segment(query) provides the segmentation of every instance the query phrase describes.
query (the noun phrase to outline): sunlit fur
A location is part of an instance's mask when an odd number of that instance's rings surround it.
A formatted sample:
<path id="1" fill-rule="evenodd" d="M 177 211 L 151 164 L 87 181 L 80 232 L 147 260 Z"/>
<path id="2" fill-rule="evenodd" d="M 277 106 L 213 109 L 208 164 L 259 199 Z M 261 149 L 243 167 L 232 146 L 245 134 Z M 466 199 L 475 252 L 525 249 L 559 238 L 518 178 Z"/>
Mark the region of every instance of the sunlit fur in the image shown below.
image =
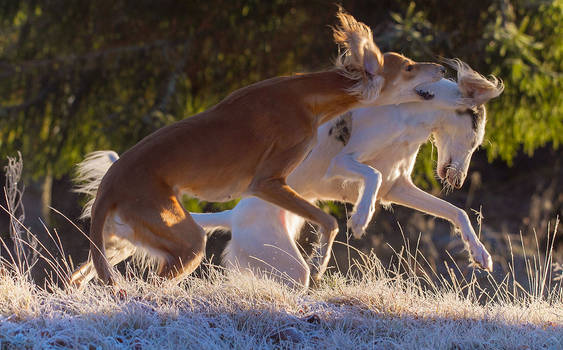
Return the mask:
<path id="1" fill-rule="evenodd" d="M 465 101 L 465 104 L 470 105 L 477 106 L 482 104 L 489 100 L 498 96 L 504 91 L 504 85 L 502 81 L 495 76 L 491 75 L 487 78 L 472 69 L 464 62 L 458 59 L 452 59 L 442 58 L 442 61 L 457 71 L 458 86 L 464 97 L 470 101 Z"/>
<path id="2" fill-rule="evenodd" d="M 347 90 L 364 101 L 374 100 L 379 95 L 384 83 L 384 77 L 376 75 L 384 64 L 383 56 L 380 51 L 375 49 L 373 41 L 368 39 L 372 37 L 371 29 L 363 23 L 357 21 L 351 16 L 341 11 L 336 14 L 340 21 L 340 25 L 334 28 L 333 35 L 336 43 L 342 47 L 343 51 L 337 58 L 335 62 L 335 67 L 340 73 L 357 82 Z M 368 70 L 364 69 L 364 61 L 372 58 L 378 64 L 371 67 Z"/>
<path id="3" fill-rule="evenodd" d="M 343 36 L 363 44 L 349 46 L 351 57 L 362 57 L 362 62 L 351 63 L 368 80 L 386 79 L 378 94 L 366 101 L 353 92 L 357 81 L 349 77 L 338 67 L 329 71 L 268 79 L 235 91 L 218 104 L 206 111 L 162 128 L 142 140 L 122 155 L 108 170 L 101 180 L 91 209 L 90 246 L 91 260 L 75 272 L 70 282 L 79 285 L 87 279 L 84 273 L 92 262 L 100 279 L 106 283 L 113 284 L 111 266 L 128 256 L 122 250 L 121 240 L 140 246 L 161 260 L 159 275 L 163 277 L 173 277 L 193 271 L 199 264 L 205 253 L 206 235 L 180 203 L 179 197 L 183 192 L 207 201 L 222 201 L 241 196 L 257 196 L 319 224 L 322 244 L 319 249 L 317 276 L 322 275 L 330 257 L 330 250 L 338 227 L 335 219 L 307 201 L 286 184 L 286 178 L 305 157 L 314 144 L 317 128 L 322 124 L 349 110 L 367 103 L 371 105 L 406 102 L 418 99 L 414 88 L 421 84 L 436 81 L 443 76 L 443 67 L 435 64 L 413 62 L 404 56 L 393 54 L 389 60 L 380 61 L 381 54 L 366 26 L 340 11 L 337 16 L 341 22 L 334 37 Z M 408 64 L 416 68 L 405 74 L 401 68 Z M 109 256 L 119 257 L 110 261 Z"/>
<path id="4" fill-rule="evenodd" d="M 371 29 L 344 12 L 341 8 L 337 15 L 340 23 L 333 30 L 334 39 L 341 48 L 342 52 L 335 61 L 335 68 L 338 73 L 352 80 L 355 83 L 345 90 L 359 99 L 363 106 L 394 104 L 417 101 L 413 88 L 415 88 L 420 84 L 436 81 L 435 76 L 444 74 L 444 68 L 433 63 L 417 63 L 400 54 L 392 52 L 382 54 L 373 41 Z"/>
<path id="5" fill-rule="evenodd" d="M 435 94 L 432 100 L 393 106 L 363 108 L 352 111 L 350 130 L 351 136 L 346 145 L 334 134 L 337 121 L 331 121 L 318 129 L 318 142 L 309 156 L 288 178 L 288 183 L 309 200 L 333 200 L 356 203 L 348 224 L 356 237 L 361 236 L 372 217 L 377 199 L 383 204 L 401 204 L 450 221 L 460 233 L 472 260 L 479 266 L 488 270 L 492 269 L 491 257 L 475 233 L 467 215 L 464 211 L 415 187 L 410 179 L 419 147 L 433 135 L 436 142 L 440 159 L 452 159 L 451 164 L 464 164 L 459 171 L 465 176 L 471 155 L 483 139 L 485 120 L 474 130 L 471 115 L 462 113 L 472 105 L 459 105 L 460 98 L 468 98 L 467 91 L 461 92 L 456 83 L 445 79 L 419 87 Z M 218 228 L 232 230 L 232 238 L 225 251 L 224 262 L 227 267 L 247 268 L 254 271 L 272 271 L 284 282 L 292 285 L 307 286 L 309 279 L 309 268 L 296 246 L 295 241 L 304 222 L 302 218 L 255 198 L 243 199 L 233 210 L 218 213 L 204 214 L 194 214 L 194 220 L 210 231 Z M 492 93 L 472 91 L 474 98 L 481 98 L 480 93 Z"/>
<path id="6" fill-rule="evenodd" d="M 95 196 L 103 176 L 109 167 L 107 165 L 108 159 L 112 163 L 116 161 L 119 157 L 114 151 L 96 151 L 87 155 L 83 162 L 77 165 L 74 180 L 77 185 L 75 188 L 75 192 L 85 195 L 88 199 L 88 201 L 84 207 L 80 218 L 83 219 L 91 217 L 91 209 L 94 202 Z"/>

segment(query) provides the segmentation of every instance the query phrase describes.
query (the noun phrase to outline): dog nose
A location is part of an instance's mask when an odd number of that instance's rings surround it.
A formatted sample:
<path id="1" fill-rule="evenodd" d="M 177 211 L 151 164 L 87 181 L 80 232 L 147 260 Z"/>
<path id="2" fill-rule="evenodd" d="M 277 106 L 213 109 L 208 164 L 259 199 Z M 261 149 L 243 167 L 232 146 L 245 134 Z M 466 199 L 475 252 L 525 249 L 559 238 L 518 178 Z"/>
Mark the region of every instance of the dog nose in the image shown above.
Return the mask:
<path id="1" fill-rule="evenodd" d="M 447 178 L 446 177 L 447 173 L 448 165 L 446 165 L 442 167 L 438 170 L 438 174 L 441 179 Z"/>

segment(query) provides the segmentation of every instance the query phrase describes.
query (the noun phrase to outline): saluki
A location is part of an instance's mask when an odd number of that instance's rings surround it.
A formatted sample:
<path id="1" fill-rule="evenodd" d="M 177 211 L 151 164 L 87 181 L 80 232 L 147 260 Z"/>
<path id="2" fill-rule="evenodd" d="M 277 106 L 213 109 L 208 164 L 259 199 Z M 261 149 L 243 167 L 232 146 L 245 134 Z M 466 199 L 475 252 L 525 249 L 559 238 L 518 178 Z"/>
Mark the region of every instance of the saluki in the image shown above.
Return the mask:
<path id="1" fill-rule="evenodd" d="M 337 14 L 339 23 L 333 30 L 334 39 L 344 50 L 332 70 L 270 79 L 237 90 L 209 110 L 162 128 L 142 140 L 126 152 L 110 167 L 101 180 L 91 210 L 90 239 L 90 258 L 99 278 L 105 283 L 114 284 L 111 267 L 131 254 L 133 246 L 139 246 L 160 259 L 159 276 L 172 277 L 193 271 L 199 264 L 205 253 L 206 233 L 181 205 L 178 196 L 183 193 L 208 201 L 223 201 L 242 196 L 255 196 L 285 209 L 319 225 L 321 237 L 315 275 L 320 276 L 327 267 L 331 247 L 338 228 L 335 218 L 313 205 L 286 184 L 286 178 L 305 157 L 314 145 L 318 126 L 352 109 L 365 106 L 416 101 L 421 98 L 415 91 L 419 85 L 439 80 L 446 70 L 443 66 L 432 63 L 417 63 L 397 53 L 382 54 L 374 42 L 369 27 L 340 10 Z M 91 265 L 87 263 L 72 274 L 70 283 L 79 285 L 89 278 Z"/>
<path id="2" fill-rule="evenodd" d="M 410 179 L 419 148 L 431 137 L 438 151 L 437 174 L 446 187 L 460 188 L 466 176 L 472 154 L 483 141 L 486 121 L 485 103 L 501 94 L 504 88 L 503 83 L 493 76 L 487 79 L 459 60 L 446 60 L 458 72 L 458 83 L 444 79 L 438 82 L 421 86 L 416 90 L 426 101 L 392 106 L 372 107 L 357 109 L 321 126 L 317 134 L 318 140 L 311 153 L 288 177 L 287 182 L 305 198 L 313 202 L 317 200 L 332 200 L 355 203 L 354 210 L 347 224 L 357 239 L 362 235 L 372 216 L 377 200 L 386 205 L 393 203 L 412 208 L 450 221 L 460 233 L 474 264 L 492 272 L 493 265 L 491 257 L 477 236 L 465 211 L 416 187 Z M 310 269 L 295 244 L 305 220 L 281 208 L 256 198 L 242 199 L 234 209 L 217 213 L 193 214 L 194 220 L 208 230 L 220 229 L 231 230 L 232 236 L 223 256 L 223 262 L 226 266 L 273 273 L 274 277 L 290 285 L 308 286 Z M 461 96 L 464 103 L 458 105 Z"/>

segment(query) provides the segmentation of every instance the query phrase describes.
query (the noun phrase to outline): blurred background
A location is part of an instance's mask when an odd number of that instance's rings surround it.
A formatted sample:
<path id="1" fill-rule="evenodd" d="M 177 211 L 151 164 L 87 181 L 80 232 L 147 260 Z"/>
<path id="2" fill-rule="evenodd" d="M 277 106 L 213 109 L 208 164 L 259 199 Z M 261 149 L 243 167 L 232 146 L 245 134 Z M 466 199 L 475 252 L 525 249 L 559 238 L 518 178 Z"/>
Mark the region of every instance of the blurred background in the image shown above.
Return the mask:
<path id="1" fill-rule="evenodd" d="M 241 1 L 102 0 L 91 1 L 47 0 L 0 1 L 0 157 L 3 165 L 20 150 L 23 157 L 25 223 L 45 244 L 47 249 L 54 249 L 42 224 L 59 233 L 67 254 L 77 263 L 86 258 L 88 248 L 87 239 L 61 215 L 48 208 L 54 207 L 87 232 L 87 223 L 77 220 L 84 200 L 71 192 L 73 167 L 92 151 L 111 148 L 120 154 L 148 134 L 165 125 L 207 109 L 238 88 L 272 76 L 329 69 L 338 52 L 330 34 L 337 8 L 333 1 Z M 462 2 L 430 0 L 414 1 L 355 1 L 342 1 L 344 9 L 373 28 L 375 40 L 383 51 L 396 51 L 417 60 L 435 61 L 440 57 L 458 57 L 484 75 L 493 74 L 502 79 L 507 87 L 502 95 L 488 104 L 488 122 L 484 145 L 475 153 L 464 188 L 445 196 L 434 175 L 436 157 L 429 143 L 422 148 L 415 175 L 417 185 L 468 211 L 495 261 L 495 274 L 501 277 L 507 272 L 512 253 L 507 243 L 512 242 L 516 269 L 523 269 L 521 242 L 543 252 L 563 207 L 563 153 L 559 147 L 563 139 L 562 83 L 563 19 L 563 0 L 503 0 Z M 411 250 L 418 246 L 432 266 L 442 273 L 456 261 L 462 274 L 471 273 L 460 238 L 453 235 L 450 223 L 395 205 L 390 212 L 379 208 L 365 238 L 349 242 L 363 252 L 374 251 L 385 263 L 409 241 Z M 236 202 L 216 204 L 185 198 L 185 206 L 192 211 L 215 211 L 232 207 Z M 352 207 L 326 202 L 322 206 L 340 218 L 342 231 L 337 239 L 346 242 L 345 215 Z M 4 257 L 10 248 L 9 217 L 2 211 L 0 215 L 0 235 L 8 245 L 1 248 Z M 230 234 L 217 234 L 209 242 L 209 255 L 218 255 Z M 335 253 L 339 269 L 347 270 L 349 249 L 337 245 Z M 563 265 L 562 226 L 554 243 L 555 261 Z M 38 279 L 45 274 L 45 265 L 35 267 Z M 475 211 L 483 213 L 480 229 Z M 301 242 L 312 238 L 305 232 Z"/>

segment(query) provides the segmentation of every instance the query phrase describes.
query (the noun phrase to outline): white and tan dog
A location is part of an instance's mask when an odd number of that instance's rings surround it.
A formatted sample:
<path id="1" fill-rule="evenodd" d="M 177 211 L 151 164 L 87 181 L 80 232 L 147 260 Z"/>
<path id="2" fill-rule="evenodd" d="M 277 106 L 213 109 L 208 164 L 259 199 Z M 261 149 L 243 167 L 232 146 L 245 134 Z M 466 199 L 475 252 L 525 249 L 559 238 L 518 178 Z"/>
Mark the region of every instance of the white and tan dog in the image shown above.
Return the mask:
<path id="1" fill-rule="evenodd" d="M 288 178 L 288 182 L 309 200 L 333 200 L 356 203 L 354 212 L 348 222 L 356 238 L 362 235 L 373 214 L 375 202 L 401 204 L 449 220 L 460 232 L 474 262 L 487 270 L 493 269 L 491 257 L 476 235 L 466 213 L 460 209 L 415 187 L 411 180 L 412 169 L 420 146 L 432 136 L 438 150 L 437 173 L 447 186 L 460 188 L 466 176 L 471 156 L 483 139 L 486 121 L 486 111 L 483 104 L 502 93 L 504 85 L 495 78 L 486 79 L 459 61 L 448 61 L 458 72 L 458 83 L 443 79 L 438 82 L 418 87 L 417 92 L 426 102 L 358 109 L 318 128 L 318 141 L 312 151 Z M 232 230 L 232 237 L 222 258 L 227 268 L 248 268 L 254 272 L 274 271 L 273 276 L 290 285 L 308 286 L 310 270 L 295 242 L 304 222 L 303 218 L 257 198 L 248 198 L 240 201 L 234 209 L 216 213 L 192 214 L 196 222 L 208 230 L 221 229 Z M 82 164 L 93 179 L 100 178 L 118 156 L 113 151 L 103 151 Z M 92 188 L 97 186 L 94 180 Z"/>
<path id="2" fill-rule="evenodd" d="M 308 200 L 332 200 L 355 203 L 355 210 L 347 222 L 356 237 L 361 236 L 370 220 L 377 200 L 384 204 L 400 204 L 448 220 L 459 230 L 473 261 L 480 267 L 492 271 L 492 258 L 475 233 L 466 212 L 417 188 L 410 179 L 419 148 L 431 136 L 438 151 L 437 173 L 446 186 L 460 188 L 464 182 L 472 154 L 482 142 L 485 130 L 486 114 L 484 103 L 502 93 L 504 84 L 492 76 L 489 81 L 458 60 L 449 60 L 458 72 L 458 83 L 443 79 L 438 82 L 419 87 L 418 91 L 427 101 L 416 103 L 358 109 L 320 127 L 318 131 L 318 142 L 309 156 L 288 176 L 288 183 Z M 248 268 L 254 271 L 274 271 L 274 276 L 291 285 L 308 285 L 309 269 L 295 242 L 304 222 L 303 218 L 256 198 L 241 200 L 234 209 L 218 213 L 193 214 L 194 220 L 208 230 L 219 229 L 232 230 L 232 237 L 222 258 L 226 267 Z M 466 105 L 458 105 L 461 95 Z"/>
<path id="3" fill-rule="evenodd" d="M 340 10 L 337 15 L 340 23 L 334 30 L 334 40 L 346 50 L 333 70 L 321 72 L 269 79 L 236 91 L 207 111 L 165 127 L 148 136 L 122 155 L 110 168 L 100 181 L 92 208 L 90 261 L 73 273 L 70 283 L 79 284 L 92 277 L 92 262 L 99 277 L 106 283 L 114 283 L 110 267 L 130 255 L 138 245 L 161 259 L 159 274 L 165 277 L 173 277 L 183 272 L 190 273 L 200 262 L 205 252 L 206 234 L 179 202 L 178 197 L 182 192 L 207 201 L 222 201 L 241 196 L 256 196 L 318 224 L 320 228 L 322 245 L 318 256 L 316 276 L 320 276 L 326 268 L 338 226 L 335 219 L 307 201 L 286 184 L 286 178 L 304 158 L 314 145 L 318 126 L 349 110 L 360 106 L 407 102 L 421 99 L 414 90 L 421 84 L 440 80 L 445 70 L 442 66 L 430 63 L 416 63 L 397 53 L 382 54 L 373 41 L 371 29 Z M 81 179 L 89 180 L 87 165 Z"/>

